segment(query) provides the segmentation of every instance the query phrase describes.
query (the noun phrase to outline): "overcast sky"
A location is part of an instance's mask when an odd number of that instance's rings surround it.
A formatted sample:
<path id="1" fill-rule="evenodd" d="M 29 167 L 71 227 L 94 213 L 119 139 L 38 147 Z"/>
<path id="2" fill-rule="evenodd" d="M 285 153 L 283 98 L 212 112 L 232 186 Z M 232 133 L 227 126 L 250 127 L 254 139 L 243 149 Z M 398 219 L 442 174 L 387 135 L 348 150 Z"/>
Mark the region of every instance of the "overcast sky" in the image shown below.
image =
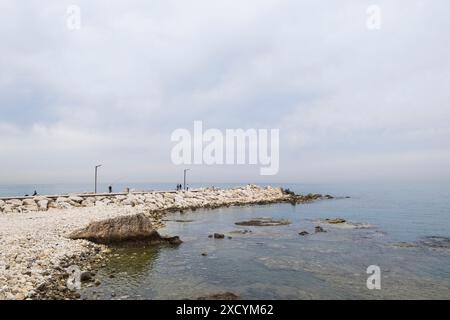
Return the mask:
<path id="1" fill-rule="evenodd" d="M 190 174 L 195 181 L 203 182 L 326 182 L 386 180 L 450 180 L 450 4 L 447 0 L 371 1 L 229 0 L 75 1 L 32 1 L 0 0 L 0 184 L 19 183 L 88 182 L 92 180 L 93 165 L 102 163 L 102 181 L 151 182 L 178 182 L 183 168 L 172 164 L 170 135 L 177 128 L 193 129 L 193 120 L 202 120 L 206 128 L 255 128 L 280 129 L 280 170 L 277 176 L 260 177 L 258 166 L 196 166 Z M 367 6 L 375 4 L 381 8 L 382 21 L 380 30 L 367 29 Z M 67 26 L 67 7 L 73 3 L 81 8 L 81 29 L 71 31 Z"/>

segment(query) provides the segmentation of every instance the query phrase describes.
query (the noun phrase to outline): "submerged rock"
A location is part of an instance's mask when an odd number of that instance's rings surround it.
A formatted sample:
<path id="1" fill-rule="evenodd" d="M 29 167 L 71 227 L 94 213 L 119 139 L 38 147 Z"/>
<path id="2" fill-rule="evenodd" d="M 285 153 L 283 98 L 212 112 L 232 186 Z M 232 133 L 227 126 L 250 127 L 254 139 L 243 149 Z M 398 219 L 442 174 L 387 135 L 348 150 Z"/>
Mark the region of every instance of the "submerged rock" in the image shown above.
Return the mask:
<path id="1" fill-rule="evenodd" d="M 229 234 L 238 235 L 244 235 L 249 233 L 253 233 L 252 232 L 251 230 L 244 229 L 246 230 L 235 230 L 228 232 Z"/>
<path id="2" fill-rule="evenodd" d="M 309 235 L 309 232 L 305 231 L 303 231 L 299 233 L 299 235 L 304 236 Z"/>
<path id="3" fill-rule="evenodd" d="M 319 194 L 315 194 L 309 193 L 311 194 L 303 195 L 291 195 L 291 203 L 295 204 L 299 204 L 312 202 L 323 198 L 323 195 Z"/>
<path id="4" fill-rule="evenodd" d="M 92 281 L 93 279 L 93 274 L 89 271 L 83 271 L 85 272 L 81 272 L 80 276 L 80 280 L 83 282 L 85 282 Z"/>
<path id="5" fill-rule="evenodd" d="M 163 222 L 168 222 L 185 223 L 190 223 L 195 221 L 196 220 L 182 219 L 162 219 Z"/>
<path id="6" fill-rule="evenodd" d="M 316 226 L 315 229 L 315 233 L 320 233 L 327 232 L 320 226 Z"/>
<path id="7" fill-rule="evenodd" d="M 225 237 L 225 235 L 223 234 L 218 233 L 214 233 L 214 238 L 217 239 L 224 239 Z"/>
<path id="8" fill-rule="evenodd" d="M 374 228 L 374 226 L 369 224 L 363 223 L 356 223 L 350 222 L 342 218 L 326 218 L 328 219 L 323 219 L 316 221 L 321 224 L 325 224 L 334 227 L 344 229 L 367 229 Z"/>
<path id="9" fill-rule="evenodd" d="M 324 223 L 325 222 L 331 224 L 340 224 L 348 222 L 344 219 L 340 218 L 335 218 L 333 219 L 325 219 Z"/>
<path id="10" fill-rule="evenodd" d="M 226 292 L 222 293 L 218 293 L 209 295 L 208 296 L 200 297 L 196 300 L 239 300 L 240 298 L 240 296 L 230 292 Z"/>
<path id="11" fill-rule="evenodd" d="M 395 243 L 391 245 L 392 247 L 397 248 L 417 248 L 418 246 L 417 244 L 405 242 L 397 242 L 399 243 Z"/>
<path id="12" fill-rule="evenodd" d="M 420 244 L 427 247 L 433 248 L 450 249 L 450 238 L 446 237 L 434 236 L 424 237 L 420 242 Z"/>
<path id="13" fill-rule="evenodd" d="M 434 236 L 427 236 L 429 237 L 424 237 L 419 240 L 415 242 L 403 242 L 393 243 L 391 246 L 395 248 L 425 248 L 423 247 L 434 249 L 450 249 L 450 238 L 448 237 Z"/>
<path id="14" fill-rule="evenodd" d="M 149 218 L 142 214 L 135 215 L 119 217 L 90 223 L 87 227 L 75 231 L 70 234 L 69 238 L 74 240 L 78 239 L 82 239 L 102 244 L 114 244 L 143 242 L 147 244 L 160 243 L 179 244 L 183 242 L 177 237 L 162 237 L 154 228 Z"/>
<path id="15" fill-rule="evenodd" d="M 291 224 L 291 222 L 287 220 L 282 219 L 280 220 L 275 220 L 271 218 L 257 218 L 247 221 L 236 222 L 235 225 L 246 226 L 276 226 L 287 225 Z"/>

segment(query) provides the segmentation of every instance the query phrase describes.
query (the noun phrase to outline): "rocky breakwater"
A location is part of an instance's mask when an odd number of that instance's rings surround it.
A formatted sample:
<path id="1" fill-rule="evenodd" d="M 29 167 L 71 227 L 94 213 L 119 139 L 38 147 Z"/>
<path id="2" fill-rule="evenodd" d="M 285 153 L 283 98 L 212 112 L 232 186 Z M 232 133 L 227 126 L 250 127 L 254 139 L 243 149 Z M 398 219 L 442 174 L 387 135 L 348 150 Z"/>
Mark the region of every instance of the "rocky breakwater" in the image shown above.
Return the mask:
<path id="1" fill-rule="evenodd" d="M 267 187 L 263 188 L 255 185 L 250 185 L 245 187 L 230 189 L 199 189 L 191 191 L 167 192 L 136 192 L 132 193 L 95 195 L 89 194 L 72 195 L 53 197 L 38 196 L 34 197 L 0 200 L 0 213 L 14 213 L 45 212 L 51 209 L 69 209 L 89 207 L 104 207 L 109 206 L 134 207 L 144 209 L 148 211 L 180 210 L 202 208 L 215 208 L 224 206 L 256 204 L 267 204 L 279 202 L 288 202 L 293 204 L 310 202 L 322 199 L 332 199 L 333 197 L 328 195 L 324 196 L 319 194 L 297 195 L 290 191 L 279 188 Z"/>
<path id="2" fill-rule="evenodd" d="M 157 230 L 162 224 L 161 218 L 169 211 L 219 207 L 237 205 L 267 204 L 280 202 L 301 203 L 324 198 L 318 195 L 302 196 L 292 194 L 280 188 L 264 187 L 250 185 L 245 187 L 221 190 L 215 189 L 201 189 L 189 191 L 169 192 L 150 192 L 96 195 L 89 194 L 46 197 L 43 196 L 0 200 L 0 299 L 18 299 L 77 298 L 76 294 L 67 289 L 66 282 L 68 275 L 67 268 L 74 264 L 85 270 L 89 271 L 104 263 L 104 258 L 109 249 L 100 241 L 88 241 L 89 236 L 69 237 L 84 227 L 86 232 L 99 226 L 110 218 L 109 224 L 117 222 L 115 218 L 144 214 L 151 222 L 151 228 Z M 153 233 L 154 239 L 166 241 Z M 94 222 L 102 222 L 98 225 L 89 225 Z"/>

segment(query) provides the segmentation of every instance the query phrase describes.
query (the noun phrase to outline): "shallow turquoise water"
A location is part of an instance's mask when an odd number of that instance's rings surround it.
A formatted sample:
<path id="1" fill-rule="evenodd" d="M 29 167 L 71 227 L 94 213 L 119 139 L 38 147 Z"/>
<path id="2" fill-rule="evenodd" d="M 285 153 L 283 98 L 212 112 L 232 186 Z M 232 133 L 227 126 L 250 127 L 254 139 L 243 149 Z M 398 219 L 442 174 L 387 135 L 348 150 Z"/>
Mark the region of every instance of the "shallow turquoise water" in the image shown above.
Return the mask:
<path id="1" fill-rule="evenodd" d="M 179 235 L 184 243 L 176 248 L 164 247 L 116 249 L 106 267 L 97 274 L 102 283 L 99 287 L 83 288 L 82 298 L 108 299 L 112 298 L 149 299 L 192 299 L 214 293 L 229 291 L 248 299 L 391 299 L 395 298 L 414 299 L 450 299 L 450 248 L 431 248 L 421 241 L 429 236 L 450 237 L 450 189 L 442 186 L 354 186 L 292 185 L 290 189 L 300 192 L 318 192 L 352 197 L 348 199 L 326 200 L 304 205 L 279 204 L 266 206 L 238 207 L 171 214 L 167 219 L 178 220 L 194 220 L 190 222 L 169 221 L 161 233 L 169 235 Z M 343 229 L 330 226 L 323 226 L 329 232 L 313 234 L 319 218 L 342 217 L 353 222 L 374 225 L 369 229 Z M 240 227 L 234 223 L 256 217 L 267 217 L 288 219 L 293 223 L 287 226 L 267 227 Z M 369 290 L 366 286 L 367 277 L 366 270 L 369 265 L 378 265 L 381 270 L 381 290 Z M 208 235 L 215 232 L 231 235 L 232 239 L 209 239 Z M 229 232 L 246 229 L 253 231 L 245 235 L 237 235 Z M 302 237 L 297 234 L 304 230 L 310 232 L 310 236 Z M 408 247 L 397 245 L 401 242 L 409 243 Z"/>

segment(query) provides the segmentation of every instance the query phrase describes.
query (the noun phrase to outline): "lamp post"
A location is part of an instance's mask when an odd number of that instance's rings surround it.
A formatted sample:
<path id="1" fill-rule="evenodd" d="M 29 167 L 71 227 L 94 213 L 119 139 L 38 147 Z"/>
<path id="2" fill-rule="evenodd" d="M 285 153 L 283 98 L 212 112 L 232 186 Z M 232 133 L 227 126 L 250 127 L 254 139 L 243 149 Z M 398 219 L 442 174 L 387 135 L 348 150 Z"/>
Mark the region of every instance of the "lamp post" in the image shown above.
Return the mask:
<path id="1" fill-rule="evenodd" d="M 187 171 L 191 170 L 189 169 L 184 169 L 184 190 L 186 190 L 186 175 Z"/>
<path id="2" fill-rule="evenodd" d="M 95 167 L 95 192 L 93 193 L 97 194 L 97 176 L 98 168 L 102 166 L 103 165 L 98 165 L 96 166 Z"/>

